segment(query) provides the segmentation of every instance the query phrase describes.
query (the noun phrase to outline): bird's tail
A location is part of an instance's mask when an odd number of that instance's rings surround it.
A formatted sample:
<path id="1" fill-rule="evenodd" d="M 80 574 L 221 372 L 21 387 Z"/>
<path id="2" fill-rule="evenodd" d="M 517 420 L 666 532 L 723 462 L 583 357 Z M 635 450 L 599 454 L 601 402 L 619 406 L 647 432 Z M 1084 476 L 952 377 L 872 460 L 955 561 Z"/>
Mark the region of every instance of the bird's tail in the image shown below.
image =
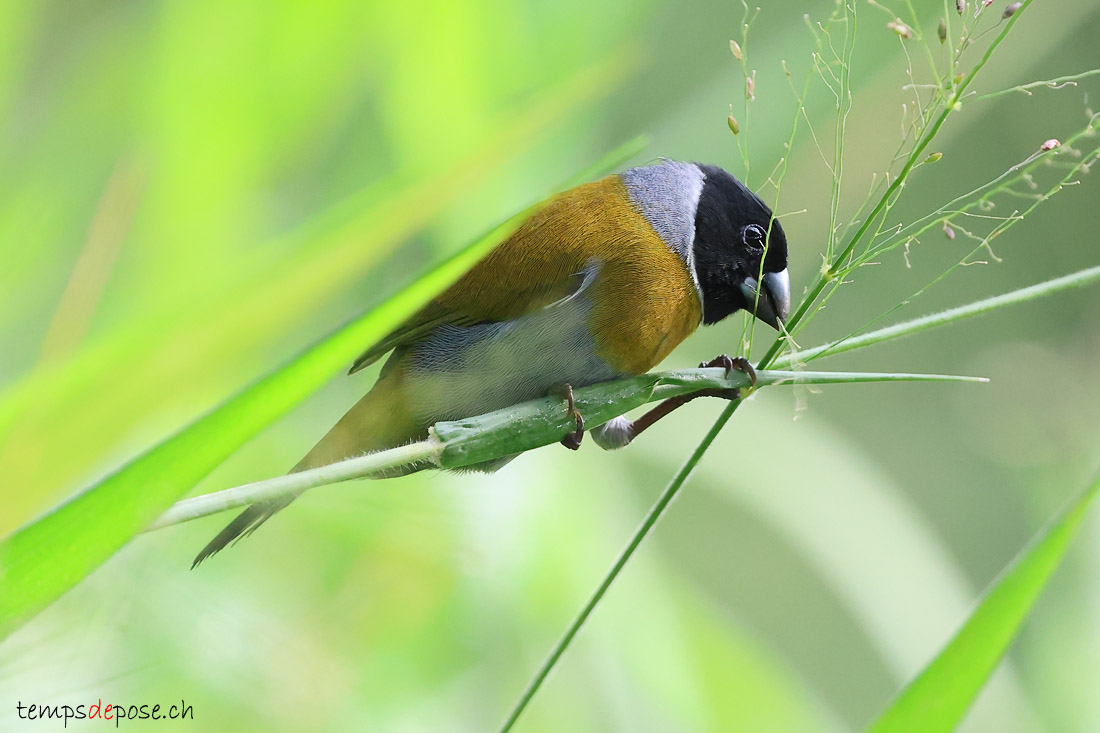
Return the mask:
<path id="1" fill-rule="evenodd" d="M 318 467 L 359 455 L 399 446 L 414 440 L 426 437 L 426 429 L 420 428 L 410 416 L 402 394 L 398 370 L 394 370 L 379 381 L 361 400 L 344 415 L 301 461 L 291 469 L 290 473 Z M 193 563 L 192 568 L 229 545 L 249 535 L 275 514 L 291 503 L 301 492 L 296 492 L 251 505 L 233 520 L 199 552 Z M 419 470 L 425 466 L 414 465 L 393 472 L 388 475 L 401 475 Z"/>

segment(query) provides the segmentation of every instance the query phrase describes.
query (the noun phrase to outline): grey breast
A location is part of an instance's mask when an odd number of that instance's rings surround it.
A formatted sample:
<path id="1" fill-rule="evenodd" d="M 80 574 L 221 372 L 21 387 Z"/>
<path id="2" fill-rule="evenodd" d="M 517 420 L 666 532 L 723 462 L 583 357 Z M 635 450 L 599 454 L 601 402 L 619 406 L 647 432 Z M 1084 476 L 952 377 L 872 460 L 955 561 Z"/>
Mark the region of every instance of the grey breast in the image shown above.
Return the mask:
<path id="1" fill-rule="evenodd" d="M 412 365 L 407 377 L 410 405 L 416 419 L 425 422 L 468 417 L 546 395 L 553 389 L 567 383 L 579 387 L 621 376 L 598 356 L 588 325 L 591 303 L 587 296 L 588 288 L 598 272 L 598 264 L 592 264 L 581 276 L 579 289 L 569 296 L 515 320 L 464 327 L 445 325 L 438 328 L 411 349 Z"/>

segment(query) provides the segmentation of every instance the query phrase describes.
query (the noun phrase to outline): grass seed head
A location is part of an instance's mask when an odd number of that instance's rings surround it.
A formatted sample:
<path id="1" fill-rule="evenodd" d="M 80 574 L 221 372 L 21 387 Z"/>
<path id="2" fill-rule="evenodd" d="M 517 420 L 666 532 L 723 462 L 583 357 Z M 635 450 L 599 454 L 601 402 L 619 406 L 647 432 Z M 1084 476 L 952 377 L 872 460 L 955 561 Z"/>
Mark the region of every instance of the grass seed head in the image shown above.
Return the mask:
<path id="1" fill-rule="evenodd" d="M 734 135 L 739 134 L 740 129 L 739 124 L 734 115 L 730 114 L 727 119 L 727 121 L 729 128 Z"/>
<path id="2" fill-rule="evenodd" d="M 908 39 L 912 37 L 913 34 L 910 28 L 899 20 L 887 22 L 887 27 L 900 37 L 904 39 Z"/>
<path id="3" fill-rule="evenodd" d="M 1006 7 L 1002 15 L 1002 19 L 1007 19 L 1013 16 L 1022 6 L 1022 2 L 1014 2 Z"/>
<path id="4" fill-rule="evenodd" d="M 945 19 L 941 18 L 939 24 L 937 33 L 941 44 L 945 43 L 947 38 L 947 25 Z"/>
<path id="5" fill-rule="evenodd" d="M 729 43 L 732 54 L 737 61 L 743 61 L 743 52 L 740 46 L 736 41 L 731 39 Z"/>

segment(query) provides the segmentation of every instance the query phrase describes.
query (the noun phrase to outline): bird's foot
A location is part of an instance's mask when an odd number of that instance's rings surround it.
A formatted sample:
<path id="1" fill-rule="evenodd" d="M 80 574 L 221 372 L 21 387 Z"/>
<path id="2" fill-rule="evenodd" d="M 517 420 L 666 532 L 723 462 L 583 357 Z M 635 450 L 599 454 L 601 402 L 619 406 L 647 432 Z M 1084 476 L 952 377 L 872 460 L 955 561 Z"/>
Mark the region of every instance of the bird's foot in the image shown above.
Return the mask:
<path id="1" fill-rule="evenodd" d="M 560 441 L 562 445 L 571 450 L 578 450 L 582 442 L 585 429 L 584 419 L 580 412 L 576 408 L 573 392 L 571 385 L 566 384 L 562 386 L 562 391 L 567 403 L 567 411 L 575 421 L 576 425 L 576 430 L 565 435 Z"/>
<path id="2" fill-rule="evenodd" d="M 725 368 L 727 379 L 735 370 L 745 373 L 749 378 L 751 383 L 750 388 L 755 388 L 757 377 L 755 370 L 751 363 L 744 357 L 730 357 L 723 353 L 710 361 L 699 364 L 699 368 Z M 732 388 L 733 389 L 701 390 L 696 396 L 708 396 L 719 397 L 730 400 L 737 400 L 741 398 L 740 389 Z"/>
<path id="3" fill-rule="evenodd" d="M 736 388 L 704 389 L 666 399 L 633 422 L 624 417 L 619 417 L 595 429 L 594 436 L 597 443 L 606 449 L 620 448 L 628 444 L 649 427 L 688 402 L 700 397 L 714 397 L 730 400 L 737 400 L 741 398 L 741 390 Z M 741 371 L 748 375 L 752 388 L 756 383 L 756 374 L 751 364 L 743 357 L 732 358 L 723 354 L 710 361 L 699 364 L 700 368 L 724 368 L 727 378 L 736 370 Z M 567 436 L 563 444 L 573 436 Z"/>

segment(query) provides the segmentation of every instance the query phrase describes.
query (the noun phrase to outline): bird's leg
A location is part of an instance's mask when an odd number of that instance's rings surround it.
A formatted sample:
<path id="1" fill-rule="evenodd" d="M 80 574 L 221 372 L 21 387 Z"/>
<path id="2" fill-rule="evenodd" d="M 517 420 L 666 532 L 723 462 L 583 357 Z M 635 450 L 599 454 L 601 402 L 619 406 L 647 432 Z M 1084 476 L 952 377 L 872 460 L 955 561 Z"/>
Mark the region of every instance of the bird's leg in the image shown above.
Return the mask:
<path id="1" fill-rule="evenodd" d="M 633 422 L 632 439 L 657 422 L 678 408 L 699 397 L 717 397 L 729 400 L 740 400 L 740 389 L 732 389 L 704 389 L 667 399 Z M 725 369 L 727 378 L 735 370 L 742 371 L 748 375 L 754 387 L 756 382 L 756 373 L 750 362 L 743 357 L 732 358 L 723 354 L 707 362 L 701 363 L 698 368 L 711 368 L 720 367 Z"/>
<path id="2" fill-rule="evenodd" d="M 736 388 L 730 389 L 705 389 L 666 399 L 633 422 L 624 417 L 618 418 L 619 423 L 599 427 L 594 433 L 597 443 L 608 449 L 623 447 L 655 423 L 685 404 L 699 397 L 717 397 L 729 400 L 740 400 L 740 390 Z M 726 371 L 727 377 L 736 369 L 748 375 L 754 387 L 756 383 L 756 373 L 751 364 L 743 357 L 732 358 L 724 354 L 708 362 L 700 363 L 700 368 L 723 367 Z"/>
<path id="3" fill-rule="evenodd" d="M 562 389 L 567 403 L 567 411 L 576 422 L 576 430 L 565 435 L 560 441 L 561 444 L 571 450 L 578 450 L 581 444 L 584 434 L 584 419 L 580 412 L 576 409 L 573 392 L 571 385 L 565 384 Z"/>

